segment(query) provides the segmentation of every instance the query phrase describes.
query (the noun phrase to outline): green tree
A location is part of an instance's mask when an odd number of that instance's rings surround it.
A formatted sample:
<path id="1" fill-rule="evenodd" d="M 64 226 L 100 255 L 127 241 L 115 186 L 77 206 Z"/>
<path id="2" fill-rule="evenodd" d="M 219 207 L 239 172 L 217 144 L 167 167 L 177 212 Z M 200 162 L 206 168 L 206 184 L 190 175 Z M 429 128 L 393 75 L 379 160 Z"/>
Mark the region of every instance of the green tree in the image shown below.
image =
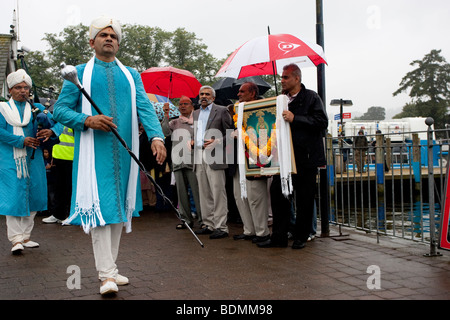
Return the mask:
<path id="1" fill-rule="evenodd" d="M 61 91 L 63 79 L 60 76 L 60 66 L 63 62 L 68 65 L 77 65 L 85 62 L 91 58 L 93 54 L 89 44 L 88 27 L 81 24 L 74 26 L 69 26 L 63 29 L 63 31 L 58 34 L 46 33 L 43 40 L 47 41 L 49 48 L 40 58 L 46 67 L 46 72 L 44 75 L 49 77 L 50 80 L 41 82 L 35 81 L 36 85 L 42 88 L 50 81 L 57 91 Z M 30 61 L 28 64 L 31 69 L 42 69 L 41 64 L 37 64 Z"/>
<path id="2" fill-rule="evenodd" d="M 57 34 L 46 33 L 43 40 L 47 41 L 50 49 L 46 53 L 52 67 L 55 71 L 59 71 L 60 64 L 64 62 L 68 65 L 76 65 L 87 62 L 92 56 L 93 52 L 89 45 L 89 28 L 80 24 L 79 25 L 66 27 L 61 33 Z"/>
<path id="3" fill-rule="evenodd" d="M 117 57 L 123 64 L 134 68 L 139 72 L 143 72 L 149 68 L 158 66 L 164 61 L 164 52 L 171 34 L 157 27 L 154 28 L 146 26 L 125 24 L 122 29 L 123 37 Z"/>
<path id="4" fill-rule="evenodd" d="M 275 77 L 275 81 L 273 75 L 267 75 L 261 76 L 263 80 L 270 84 L 271 84 L 271 88 L 261 97 L 265 98 L 274 97 L 282 93 L 281 82 L 281 76 L 277 74 Z M 276 85 L 277 89 L 275 89 L 275 83 L 276 81 Z"/>
<path id="5" fill-rule="evenodd" d="M 217 80 L 214 76 L 220 67 L 217 59 L 207 52 L 207 46 L 198 39 L 194 33 L 186 31 L 184 28 L 178 28 L 172 33 L 165 51 L 166 59 L 166 63 L 171 66 L 189 71 L 204 85 L 213 83 Z"/>
<path id="6" fill-rule="evenodd" d="M 400 83 L 400 88 L 392 94 L 395 96 L 403 92 L 408 91 L 412 101 L 405 105 L 401 113 L 397 114 L 394 118 L 421 116 L 426 117 L 432 117 L 435 122 L 435 128 L 444 128 L 447 118 L 447 108 L 450 104 L 450 92 L 449 88 L 450 78 L 450 65 L 446 62 L 445 58 L 440 55 L 441 50 L 433 50 L 421 60 L 415 60 L 409 65 L 418 67 L 412 71 L 407 73 Z"/>
<path id="7" fill-rule="evenodd" d="M 61 78 L 53 73 L 51 66 L 49 62 L 45 57 L 45 53 L 38 51 L 31 51 L 25 55 L 25 58 L 27 71 L 32 79 L 37 92 L 38 97 L 46 97 L 49 95 L 51 87 L 56 88 L 60 86 L 62 82 Z"/>
<path id="8" fill-rule="evenodd" d="M 355 117 L 354 120 L 384 120 L 385 118 L 385 108 L 377 106 L 373 106 L 368 109 L 366 113 L 359 117 Z"/>
<path id="9" fill-rule="evenodd" d="M 217 80 L 214 76 L 221 65 L 217 59 L 207 51 L 207 46 L 192 33 L 180 28 L 171 33 L 158 28 L 139 25 L 125 24 L 122 28 L 123 36 L 118 54 L 118 58 L 126 65 L 135 68 L 138 72 L 142 72 L 149 68 L 167 65 L 187 70 L 193 73 L 202 84 L 212 84 Z M 75 26 L 68 26 L 59 33 L 47 33 L 43 39 L 48 43 L 49 49 L 44 52 L 30 52 L 26 57 L 30 72 L 37 87 L 41 88 L 41 94 L 46 95 L 44 90 L 51 86 L 55 88 L 58 93 L 61 89 L 63 81 L 60 76 L 60 66 L 63 62 L 70 66 L 85 63 L 94 55 L 89 43 L 89 27 L 80 24 Z"/>

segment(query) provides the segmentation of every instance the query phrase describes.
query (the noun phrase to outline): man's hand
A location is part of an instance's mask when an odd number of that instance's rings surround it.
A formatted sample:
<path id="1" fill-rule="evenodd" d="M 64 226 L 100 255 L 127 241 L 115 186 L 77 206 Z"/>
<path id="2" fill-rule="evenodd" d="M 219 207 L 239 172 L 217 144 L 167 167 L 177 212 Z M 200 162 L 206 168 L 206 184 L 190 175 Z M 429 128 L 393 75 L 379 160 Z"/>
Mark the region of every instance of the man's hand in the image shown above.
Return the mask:
<path id="1" fill-rule="evenodd" d="M 163 142 L 159 140 L 155 139 L 153 139 L 151 145 L 151 149 L 153 153 L 153 156 L 156 156 L 156 160 L 159 165 L 162 165 L 164 162 L 166 158 L 167 154 L 167 152 Z"/>
<path id="2" fill-rule="evenodd" d="M 166 102 L 165 104 L 164 102 L 163 110 L 166 117 L 169 118 L 170 106 L 168 102 Z"/>
<path id="3" fill-rule="evenodd" d="M 117 128 L 117 126 L 113 123 L 113 119 L 114 118 L 103 115 L 98 115 L 94 116 L 89 116 L 85 121 L 84 125 L 89 128 L 96 130 L 99 130 L 107 132 L 111 131 L 111 127 L 113 128 Z"/>
<path id="4" fill-rule="evenodd" d="M 54 133 L 51 129 L 41 129 L 37 134 L 37 138 L 39 139 L 43 139 L 42 143 L 43 142 L 45 142 L 49 140 L 50 138 Z"/>
<path id="5" fill-rule="evenodd" d="M 40 141 L 38 139 L 31 137 L 25 137 L 24 142 L 24 147 L 27 146 L 32 148 L 35 149 L 40 145 Z"/>
<path id="6" fill-rule="evenodd" d="M 285 111 L 282 112 L 283 119 L 286 121 L 290 123 L 293 122 L 294 118 L 294 114 L 290 111 L 285 110 Z"/>
<path id="7" fill-rule="evenodd" d="M 204 142 L 204 146 L 203 144 L 204 149 L 211 149 L 213 148 L 221 142 L 217 139 L 211 138 L 213 139 L 205 139 Z"/>

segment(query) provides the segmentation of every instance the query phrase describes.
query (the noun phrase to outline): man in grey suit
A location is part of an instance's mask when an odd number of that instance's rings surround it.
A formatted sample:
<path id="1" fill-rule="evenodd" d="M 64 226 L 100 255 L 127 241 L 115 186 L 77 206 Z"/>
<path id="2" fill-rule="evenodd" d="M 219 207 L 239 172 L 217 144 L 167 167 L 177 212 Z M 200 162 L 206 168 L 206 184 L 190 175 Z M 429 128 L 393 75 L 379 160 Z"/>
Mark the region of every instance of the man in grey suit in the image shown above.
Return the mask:
<path id="1" fill-rule="evenodd" d="M 178 108 L 180 112 L 179 118 L 169 121 L 169 104 L 165 103 L 163 108 L 165 116 L 161 122 L 161 126 L 166 136 L 170 135 L 172 140 L 171 161 L 172 159 L 172 169 L 175 179 L 180 213 L 183 219 L 188 223 L 191 228 L 194 224 L 194 218 L 191 212 L 191 204 L 189 194 L 189 188 L 190 188 L 194 201 L 199 224 L 203 225 L 201 214 L 199 190 L 197 178 L 193 169 L 194 168 L 193 153 L 187 142 L 191 142 L 193 138 L 194 130 L 193 114 L 194 106 L 190 98 L 183 96 L 180 99 Z M 186 229 L 186 224 L 180 223 L 175 227 L 178 229 Z"/>
<path id="2" fill-rule="evenodd" d="M 196 232 L 198 234 L 210 234 L 210 239 L 220 239 L 228 236 L 227 217 L 228 213 L 225 170 L 228 166 L 226 162 L 226 154 L 225 150 L 226 132 L 229 129 L 233 129 L 233 122 L 230 113 L 226 107 L 217 105 L 213 103 L 215 99 L 215 90 L 209 86 L 203 86 L 199 92 L 199 96 L 200 108 L 194 111 L 194 139 L 193 143 L 194 149 L 194 168 L 197 178 L 200 191 L 200 204 L 204 227 Z"/>

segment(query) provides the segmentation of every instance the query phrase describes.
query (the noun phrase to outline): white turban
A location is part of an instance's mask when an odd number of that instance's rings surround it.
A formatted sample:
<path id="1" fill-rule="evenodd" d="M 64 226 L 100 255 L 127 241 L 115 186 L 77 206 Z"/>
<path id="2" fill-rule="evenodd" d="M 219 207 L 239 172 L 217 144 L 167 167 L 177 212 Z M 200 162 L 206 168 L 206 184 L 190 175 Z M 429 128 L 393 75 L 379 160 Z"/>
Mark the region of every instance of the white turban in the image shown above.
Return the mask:
<path id="1" fill-rule="evenodd" d="M 27 74 L 25 70 L 21 69 L 20 69 L 15 72 L 9 74 L 7 78 L 7 84 L 9 89 L 13 88 L 16 85 L 20 83 L 25 82 L 30 88 L 32 85 L 32 81 L 31 77 Z"/>
<path id="2" fill-rule="evenodd" d="M 118 20 L 115 19 L 107 16 L 102 16 L 98 18 L 94 20 L 93 20 L 90 26 L 89 33 L 90 39 L 95 39 L 95 38 L 100 31 L 108 27 L 111 27 L 117 35 L 118 37 L 118 41 L 120 44 L 122 37 L 122 35 L 121 26 Z"/>

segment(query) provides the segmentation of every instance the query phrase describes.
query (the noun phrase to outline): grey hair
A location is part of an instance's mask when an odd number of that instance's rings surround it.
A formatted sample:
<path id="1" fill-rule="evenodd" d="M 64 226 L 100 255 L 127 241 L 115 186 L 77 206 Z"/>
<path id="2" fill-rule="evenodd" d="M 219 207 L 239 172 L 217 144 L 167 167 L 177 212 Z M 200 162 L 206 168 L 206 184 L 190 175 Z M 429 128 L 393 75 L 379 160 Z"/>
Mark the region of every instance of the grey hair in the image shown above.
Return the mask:
<path id="1" fill-rule="evenodd" d="M 300 81 L 302 80 L 302 76 L 301 69 L 296 64 L 292 63 L 293 64 L 289 64 L 283 67 L 283 71 L 286 70 L 291 70 L 291 71 L 294 75 L 299 77 Z"/>
<path id="2" fill-rule="evenodd" d="M 212 92 L 213 97 L 214 97 L 215 99 L 216 95 L 215 89 L 210 86 L 206 85 L 204 86 L 202 86 L 199 91 L 200 92 L 204 89 L 210 89 Z"/>

